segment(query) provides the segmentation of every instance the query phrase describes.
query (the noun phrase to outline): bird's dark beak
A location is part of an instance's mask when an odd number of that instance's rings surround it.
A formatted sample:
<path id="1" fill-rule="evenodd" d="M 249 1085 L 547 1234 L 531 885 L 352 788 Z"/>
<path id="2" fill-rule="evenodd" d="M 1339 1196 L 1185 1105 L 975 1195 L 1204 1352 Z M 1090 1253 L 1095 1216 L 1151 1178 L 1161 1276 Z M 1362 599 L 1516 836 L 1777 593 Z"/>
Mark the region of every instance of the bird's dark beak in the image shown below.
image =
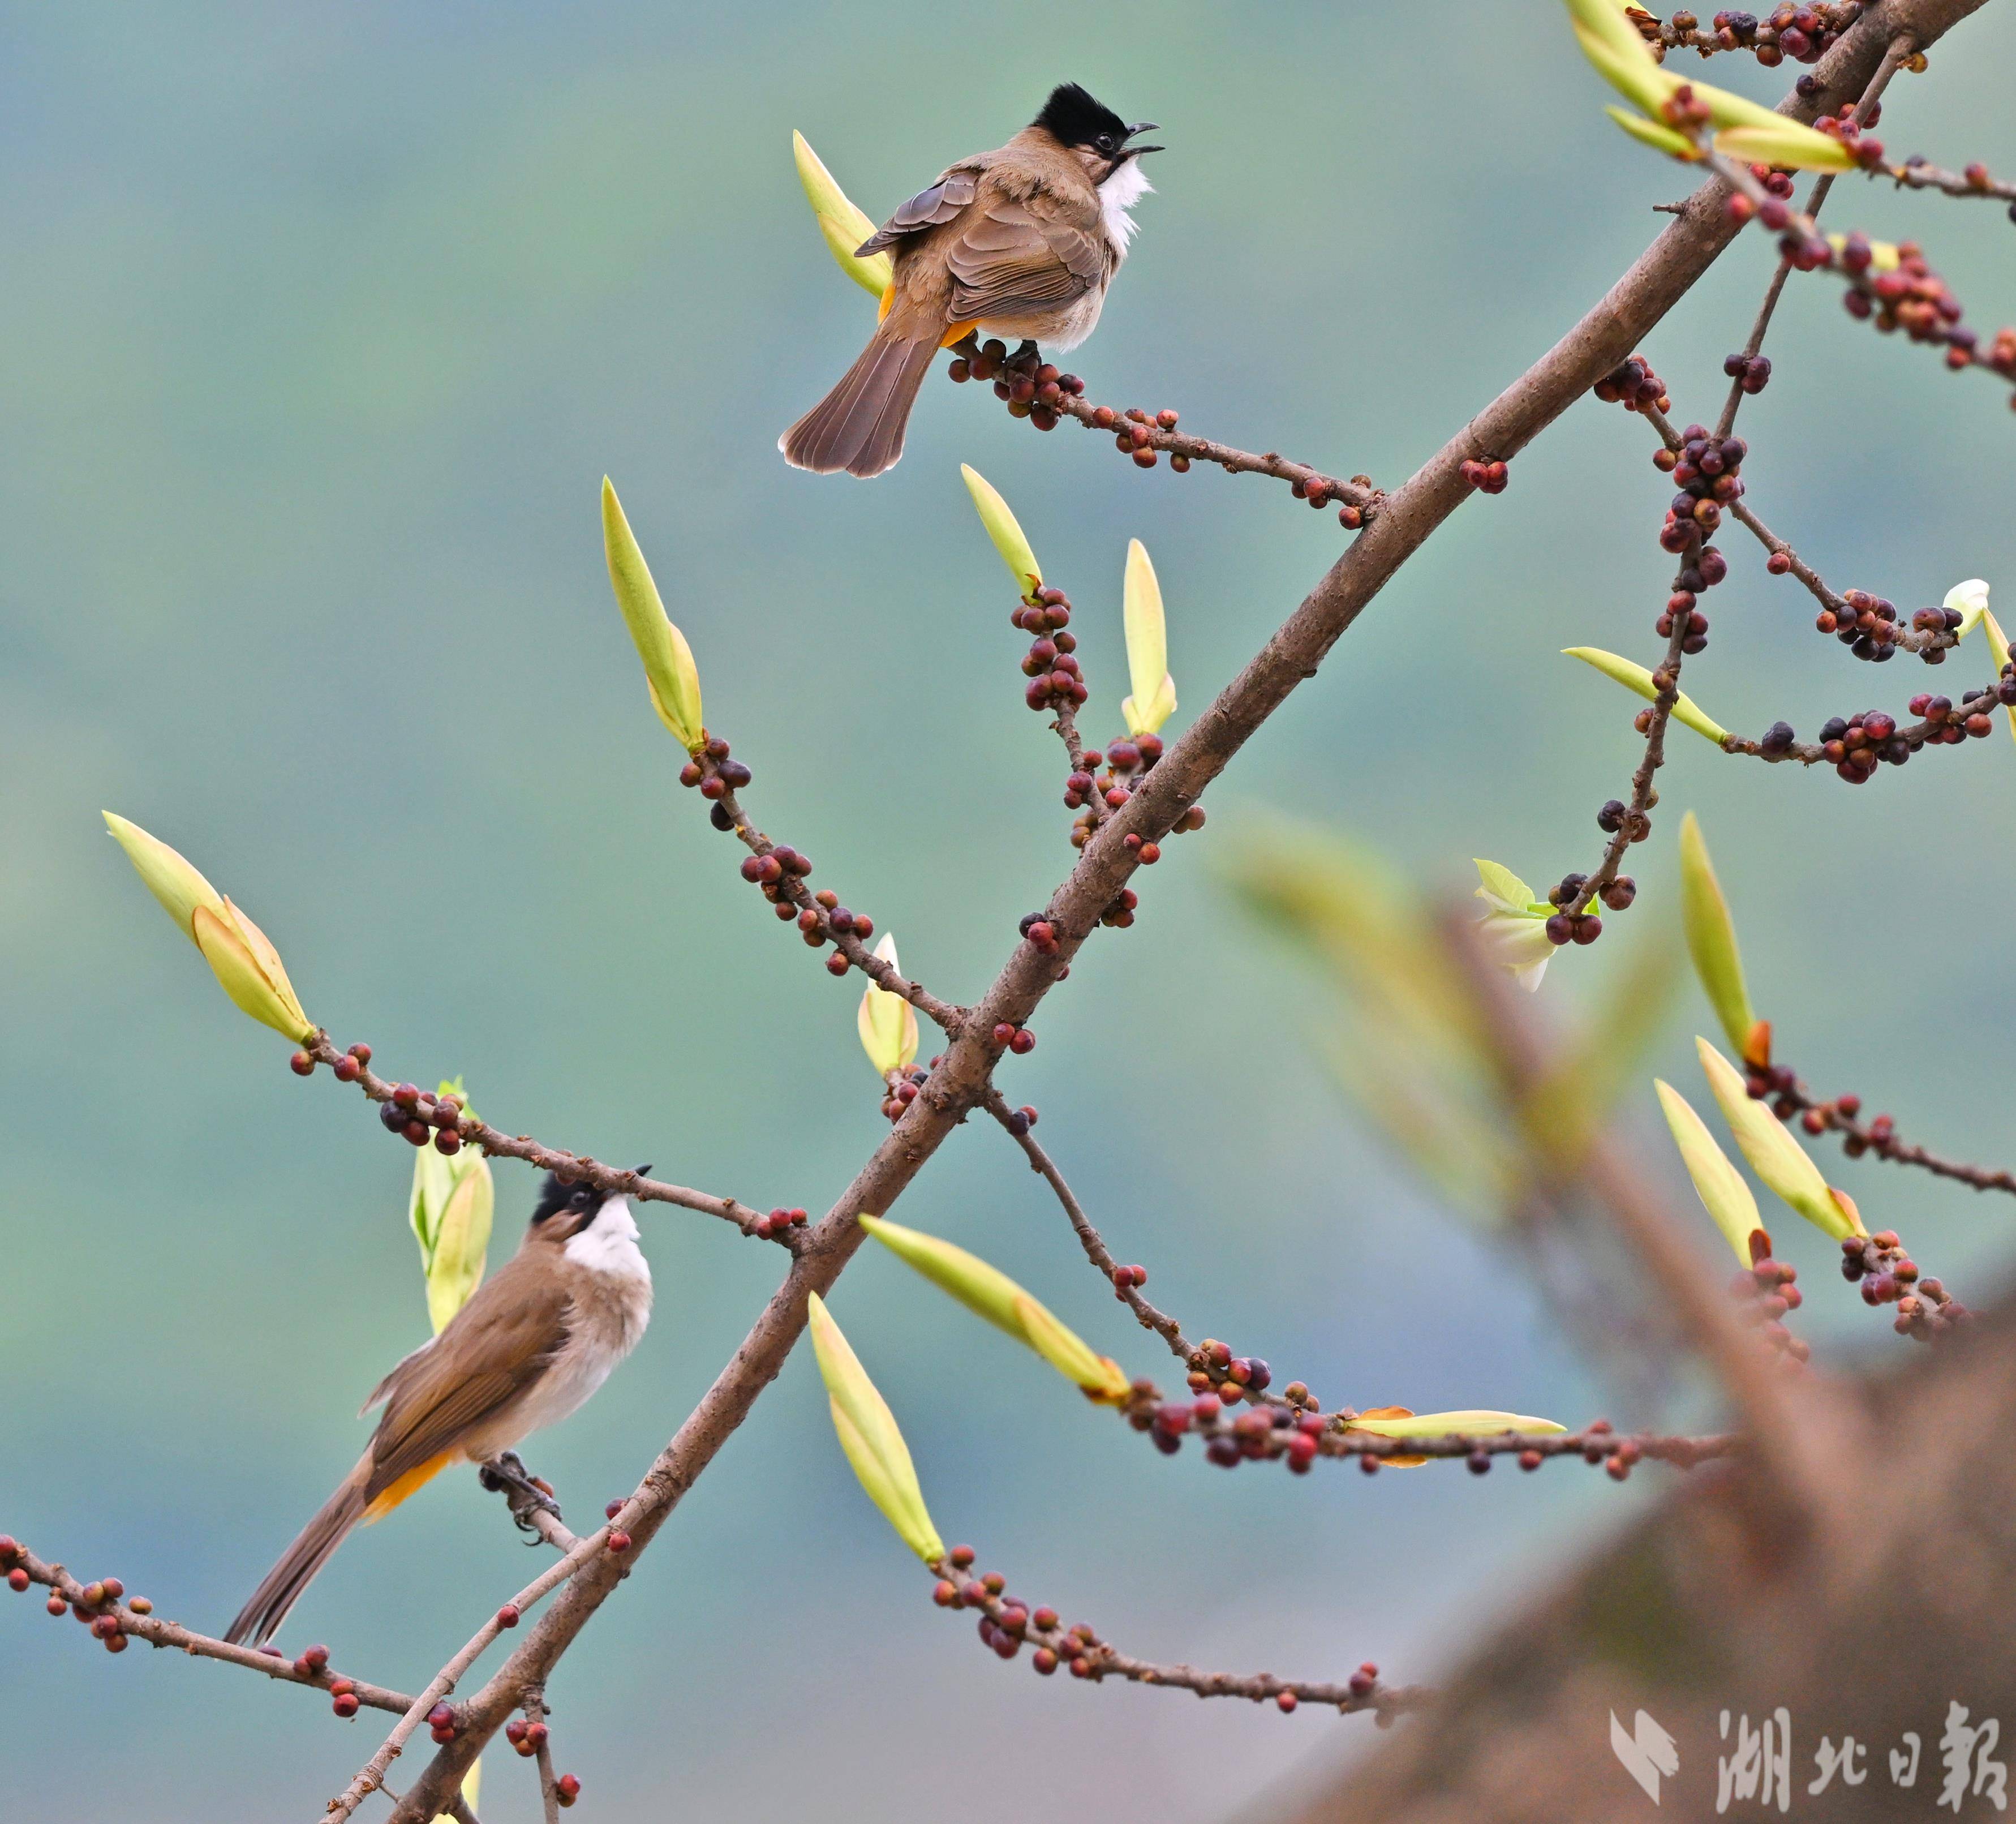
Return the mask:
<path id="1" fill-rule="evenodd" d="M 650 1164 L 643 1164 L 634 1168 L 635 1174 L 641 1178 L 648 1177 L 653 1169 Z"/>
<path id="2" fill-rule="evenodd" d="M 1125 157 L 1132 157 L 1167 149 L 1161 145 L 1129 145 L 1125 147 Z M 1149 132 L 1157 130 L 1157 124 L 1150 122 L 1135 123 L 1127 128 L 1127 139 L 1131 141 L 1136 135 Z"/>

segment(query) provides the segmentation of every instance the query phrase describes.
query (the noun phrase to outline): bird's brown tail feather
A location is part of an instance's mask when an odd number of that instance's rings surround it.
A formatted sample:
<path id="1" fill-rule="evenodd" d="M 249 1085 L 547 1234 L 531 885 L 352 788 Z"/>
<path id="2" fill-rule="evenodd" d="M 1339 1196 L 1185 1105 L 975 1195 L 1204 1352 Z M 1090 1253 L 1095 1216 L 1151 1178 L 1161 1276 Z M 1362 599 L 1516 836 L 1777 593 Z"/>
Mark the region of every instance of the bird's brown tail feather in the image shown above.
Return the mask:
<path id="1" fill-rule="evenodd" d="M 263 1646 L 276 1631 L 292 1606 L 352 1528 L 365 1516 L 364 1466 L 360 1465 L 308 1524 L 265 1577 L 222 1638 L 232 1643 Z"/>
<path id="2" fill-rule="evenodd" d="M 895 332 L 886 320 L 850 369 L 823 402 L 790 427 L 779 441 L 779 448 L 791 465 L 823 474 L 843 470 L 865 478 L 879 474 L 894 465 L 902 452 L 907 417 L 939 342 L 935 336 L 913 341 Z"/>

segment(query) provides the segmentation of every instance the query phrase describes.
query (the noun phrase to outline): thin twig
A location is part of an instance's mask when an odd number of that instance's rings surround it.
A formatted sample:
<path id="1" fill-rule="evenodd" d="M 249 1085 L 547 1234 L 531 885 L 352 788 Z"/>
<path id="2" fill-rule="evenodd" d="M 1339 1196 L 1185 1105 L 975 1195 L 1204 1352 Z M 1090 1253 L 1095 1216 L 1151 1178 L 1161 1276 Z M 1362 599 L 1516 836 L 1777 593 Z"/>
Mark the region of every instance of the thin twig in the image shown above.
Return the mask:
<path id="1" fill-rule="evenodd" d="M 1865 121 L 1893 76 L 1913 51 L 1911 34 L 1901 32 L 1890 44 L 1853 110 L 1857 121 Z M 1783 255 L 1769 284 L 1743 352 L 1745 361 L 1759 355 L 1793 264 L 1789 258 Z M 1715 431 L 1718 439 L 1730 437 L 1745 392 L 1741 369 L 1733 379 Z M 1832 189 L 1835 173 L 1819 175 L 1809 191 L 1803 212 L 1809 222 L 1816 217 Z"/>
<path id="2" fill-rule="evenodd" d="M 590 1158 L 547 1147 L 524 1135 L 512 1136 L 464 1112 L 450 1125 L 463 1145 L 479 1146 L 488 1156 L 517 1159 L 547 1171 L 560 1173 L 567 1181 L 589 1185 L 609 1195 L 622 1195 L 644 1202 L 663 1202 L 713 1216 L 733 1224 L 746 1235 L 754 1235 L 758 1212 L 735 1199 L 719 1198 L 680 1185 L 645 1177 L 635 1171 L 606 1166 Z M 316 1062 L 334 1067 L 340 1062 L 356 1062 L 355 1086 L 368 1099 L 381 1105 L 392 1101 L 400 1085 L 373 1073 L 368 1064 L 339 1049 L 325 1032 L 317 1033 L 304 1048 Z"/>
<path id="3" fill-rule="evenodd" d="M 1401 1712 L 1424 1707 L 1436 1695 L 1424 1687 L 1383 1687 L 1370 1663 L 1346 1683 L 1287 1679 L 1265 1672 L 1247 1674 L 1208 1672 L 1182 1663 L 1163 1664 L 1140 1660 L 1106 1642 L 1088 1623 L 1067 1627 L 1049 1609 L 1032 1609 L 1010 1595 L 994 1591 L 949 1555 L 931 1567 L 941 1580 L 936 1595 L 941 1607 L 977 1610 L 987 1618 L 982 1639 L 1003 1658 L 1013 1658 L 1024 1643 L 1035 1649 L 1037 1670 L 1048 1674 L 1064 1667 L 1075 1677 L 1096 1682 L 1109 1676 L 1150 1685 L 1190 1691 L 1200 1697 L 1233 1697 L 1255 1702 L 1273 1701 L 1285 1712 L 1308 1703 L 1347 1714 L 1372 1710 L 1384 1722 Z M 971 1563 L 970 1548 L 957 1548 L 956 1555 Z"/>
<path id="4" fill-rule="evenodd" d="M 439 1671 L 419 1696 L 413 1699 L 389 1735 L 347 1788 L 326 1809 L 325 1824 L 341 1824 L 371 1793 L 382 1785 L 384 1775 L 420 1722 L 454 1690 L 460 1678 L 506 1627 L 515 1626 L 522 1614 L 587 1565 L 596 1560 L 619 1556 L 607 1549 L 612 1528 L 606 1526 L 588 1536 L 500 1608 Z"/>
<path id="5" fill-rule="evenodd" d="M 415 1701 L 403 1692 L 346 1676 L 326 1666 L 308 1667 L 266 1650 L 235 1644 L 196 1632 L 177 1623 L 137 1610 L 129 1601 L 109 1597 L 94 1603 L 87 1599 L 87 1589 L 59 1563 L 46 1563 L 17 1544 L 12 1552 L 0 1557 L 0 1570 L 22 1568 L 31 1584 L 45 1587 L 65 1599 L 81 1620 L 94 1620 L 103 1616 L 116 1621 L 117 1634 L 142 1639 L 157 1648 L 176 1648 L 192 1656 L 209 1659 L 251 1670 L 280 1682 L 309 1686 L 329 1695 L 339 1685 L 355 1695 L 361 1706 L 400 1714 Z"/>

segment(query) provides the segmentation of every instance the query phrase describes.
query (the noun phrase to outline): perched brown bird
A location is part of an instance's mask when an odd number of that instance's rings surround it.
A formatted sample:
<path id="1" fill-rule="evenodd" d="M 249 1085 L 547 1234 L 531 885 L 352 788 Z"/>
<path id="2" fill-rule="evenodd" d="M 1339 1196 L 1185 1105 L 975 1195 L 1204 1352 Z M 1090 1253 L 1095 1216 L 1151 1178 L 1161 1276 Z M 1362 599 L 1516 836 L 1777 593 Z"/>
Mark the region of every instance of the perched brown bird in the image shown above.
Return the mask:
<path id="1" fill-rule="evenodd" d="M 355 1525 L 376 1520 L 453 1462 L 482 1464 L 496 1484 L 529 1486 L 510 1449 L 531 1432 L 568 1416 L 591 1396 L 644 1332 L 653 1301 L 650 1270 L 636 1244 L 639 1231 L 625 1197 L 566 1184 L 549 1175 L 518 1252 L 478 1289 L 437 1336 L 394 1366 L 365 1403 L 364 1411 L 383 1402 L 386 1411 L 362 1459 L 264 1580 L 225 1634 L 226 1640 L 261 1645 L 270 1638 L 307 1585 Z"/>
<path id="2" fill-rule="evenodd" d="M 1129 143 L 1154 123 L 1126 124 L 1075 83 L 1054 89 L 1036 120 L 1001 148 L 961 160 L 902 207 L 857 253 L 863 257 L 891 250 L 895 272 L 877 330 L 861 356 L 826 398 L 783 434 L 779 447 L 794 467 L 873 477 L 900 459 L 909 413 L 934 353 L 974 330 L 1064 351 L 1089 335 L 1135 229 L 1129 210 L 1150 187 L 1137 159 L 1161 147 Z"/>

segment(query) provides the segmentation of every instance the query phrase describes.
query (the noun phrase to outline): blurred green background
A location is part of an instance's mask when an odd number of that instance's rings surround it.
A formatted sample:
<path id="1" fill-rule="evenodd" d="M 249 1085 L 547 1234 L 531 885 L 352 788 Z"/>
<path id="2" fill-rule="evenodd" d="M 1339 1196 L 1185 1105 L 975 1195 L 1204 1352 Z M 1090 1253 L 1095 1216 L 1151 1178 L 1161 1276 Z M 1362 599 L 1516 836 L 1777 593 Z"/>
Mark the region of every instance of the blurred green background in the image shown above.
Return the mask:
<path id="1" fill-rule="evenodd" d="M 357 1404 L 384 1366 L 427 1332 L 405 1220 L 410 1159 L 355 1098 L 284 1069 L 285 1046 L 238 1017 L 103 834 L 110 806 L 185 849 L 280 945 L 310 1013 L 405 1076 L 463 1072 L 491 1118 L 758 1203 L 825 1206 L 884 1130 L 852 1030 L 858 982 L 837 984 L 765 917 L 675 768 L 610 604 L 595 490 L 611 474 L 703 670 L 710 719 L 756 769 L 746 802 L 892 929 L 925 981 L 970 998 L 1068 862 L 1055 742 L 1022 705 L 1001 567 L 973 517 L 956 464 L 974 463 L 1070 590 L 1105 734 L 1124 691 L 1118 598 L 1125 538 L 1154 554 L 1169 604 L 1179 730 L 1340 549 L 1278 488 L 1202 472 L 1139 474 L 1067 425 L 1046 442 L 975 391 L 928 385 L 891 476 L 867 486 L 789 471 L 776 435 L 852 356 L 871 319 L 821 243 L 789 157 L 802 130 L 878 219 L 949 160 L 1025 121 L 1055 80 L 1163 124 L 1140 235 L 1098 335 L 1075 365 L 1094 398 L 1175 406 L 1187 424 L 1391 484 L 1555 339 L 1639 251 L 1685 175 L 1625 142 L 1551 6 L 1126 0 L 1006 15 L 783 0 L 761 9 L 621 4 L 0 9 L 0 871 L 9 1192 L 0 1207 L 0 1526 L 216 1628 L 355 1457 Z M 1324 1002 L 1287 953 L 1262 939 L 1215 874 L 1265 804 L 1355 831 L 1435 886 L 1467 893 L 1485 853 L 1542 883 L 1594 859 L 1593 813 L 1636 752 L 1631 701 L 1557 650 L 1583 640 L 1646 658 L 1667 582 L 1655 536 L 1665 492 L 1637 421 L 1589 401 L 1514 465 L 1510 492 L 1471 501 L 1210 794 L 1210 828 L 1172 845 L 1128 934 L 1101 933 L 1005 1083 L 1153 1296 L 1333 1400 L 1514 1408 L 1573 1421 L 1605 1409 L 1517 1267 L 1453 1218 L 1352 1116 L 1316 1059 Z M 1008 1819 L 1053 1796 L 1100 1814 L 1208 1819 L 1373 1739 L 1366 1721 L 1090 1691 L 1003 1666 L 928 1603 L 928 1585 L 859 1494 L 802 1351 L 569 1661 L 551 1695 L 562 1762 L 600 1816 Z M 866 1256 L 833 1300 L 906 1429 L 938 1520 L 1051 1602 L 1135 1650 L 1233 1667 L 1339 1674 L 1363 1660 L 1430 1675 L 1579 1540 L 1615 1524 L 1659 1479 L 1623 1490 L 1568 1471 L 1225 1477 L 1192 1452 L 1168 1462 L 1064 1391 L 1034 1358 Z M 1683 806 L 1702 813 L 1782 1055 L 1962 1154 L 2007 1158 L 2016 757 L 2002 735 L 1851 789 L 1675 739 L 1635 921 L 1668 896 Z M 1773 341 L 1778 377 L 1746 410 L 1751 499 L 1838 585 L 1922 606 L 1974 574 L 2016 625 L 2009 419 L 1998 388 L 1877 339 L 1817 279 L 1791 287 Z M 130 1653 L 114 1664 L 35 1606 L 0 1605 L 0 1779 L 38 1815 L 80 1821 L 314 1816 L 378 1738 L 229 1669 Z M 413 1689 L 531 1567 L 495 1504 L 459 1474 L 358 1535 L 284 1631 Z M 596 1404 L 529 1452 L 581 1517 L 628 1489 L 739 1339 L 778 1261 L 676 1212 L 645 1216 L 658 1315 Z M 1688 679 L 1711 714 L 1755 730 L 1900 705 L 1919 673 L 1874 672 L 1811 631 L 1810 601 L 1726 538 L 1737 574 L 1712 604 L 1715 643 Z M 948 1147 L 902 1208 L 904 1219 L 979 1247 L 1129 1366 L 1164 1375 L 998 1132 L 975 1126 Z M 2016 168 L 2016 123 L 2003 106 L 2016 12 L 1990 8 L 1894 90 L 1881 132 L 1893 150 Z M 1874 1165 L 1836 1165 L 1873 1224 L 1894 1221 L 1965 1296 L 2000 1281 L 2011 1211 Z M 2011 297 L 2016 240 L 1994 207 L 1845 186 L 1836 225 L 1918 234 L 1984 327 Z M 1767 272 L 1769 247 L 1740 243 L 1648 344 L 1681 420 L 1711 412 Z M 1809 1331 L 1865 1359 L 1904 1348 L 1814 1272 Z M 1543 996 L 1570 1004 L 1621 960 L 1603 946 L 1562 958 Z M 493 1755 L 489 1824 L 535 1815 L 523 1768 Z M 1691 990 L 1658 1059 L 1697 1087 Z M 499 1249 L 511 1245 L 534 1190 L 499 1166 Z M 1647 1168 L 1687 1195 L 1636 1085 Z"/>

